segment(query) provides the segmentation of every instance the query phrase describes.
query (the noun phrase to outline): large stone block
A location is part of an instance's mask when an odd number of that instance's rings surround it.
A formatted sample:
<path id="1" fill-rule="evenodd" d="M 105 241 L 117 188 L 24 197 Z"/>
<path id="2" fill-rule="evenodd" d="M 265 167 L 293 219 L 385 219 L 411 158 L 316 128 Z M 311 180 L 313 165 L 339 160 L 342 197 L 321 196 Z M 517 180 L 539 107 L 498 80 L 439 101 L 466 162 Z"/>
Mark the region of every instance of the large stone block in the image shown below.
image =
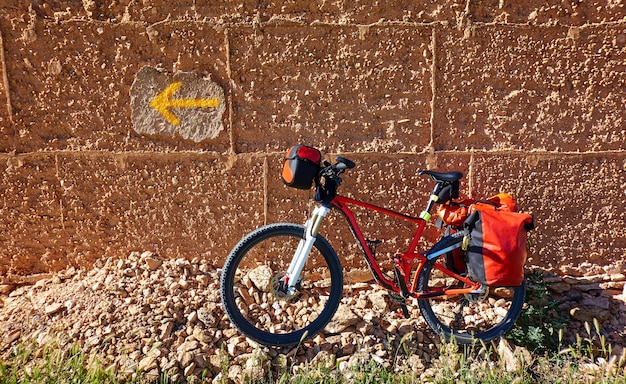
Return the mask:
<path id="1" fill-rule="evenodd" d="M 37 154 L 26 156 L 18 156 L 4 155 L 0 156 L 0 244 L 0 276 L 9 273 L 24 274 L 45 272 L 51 269 L 65 268 L 65 263 L 59 263 L 58 254 L 63 253 L 62 244 L 59 240 L 63 232 L 63 217 L 60 199 L 62 191 L 57 178 L 57 162 L 54 155 Z"/>
<path id="2" fill-rule="evenodd" d="M 0 252 L 0 271 L 22 274 L 59 270 L 71 265 L 87 267 L 103 256 L 125 257 L 132 251 L 151 250 L 167 257 L 205 257 L 220 266 L 236 241 L 252 227 L 264 223 L 263 158 L 254 156 L 226 157 L 204 154 L 182 154 L 162 155 L 140 154 L 118 155 L 90 153 L 84 154 L 65 154 L 55 155 L 27 155 L 10 157 L 1 170 L 0 238 L 3 246 Z"/>
<path id="3" fill-rule="evenodd" d="M 530 233 L 532 248 L 529 262 L 534 265 L 555 269 L 563 265 L 577 266 L 583 262 L 589 262 L 600 265 L 607 265 L 623 259 L 626 254 L 626 213 L 624 209 L 624 197 L 626 193 L 626 158 L 622 155 L 552 155 L 530 154 L 523 156 L 481 154 L 475 156 L 473 177 L 474 189 L 478 195 L 489 196 L 501 191 L 512 193 L 517 199 L 521 210 L 532 214 L 535 219 L 536 229 Z"/>
<path id="4" fill-rule="evenodd" d="M 434 141 L 435 149 L 514 149 L 560 151 L 595 151 L 624 150 L 626 141 L 624 95 L 626 84 L 626 57 L 624 27 L 616 26 L 591 26 L 582 28 L 542 27 L 474 26 L 463 31 L 452 29 L 437 30 L 437 61 Z"/>
<path id="5" fill-rule="evenodd" d="M 5 81 L 7 74 L 5 70 L 6 64 L 6 60 L 1 60 L 0 63 L 0 141 L 6 141 L 15 132 L 10 128 L 12 124 L 12 107 L 10 103 L 10 94 L 7 83 Z M 4 59 L 4 36 L 0 27 L 0 57 Z"/>
<path id="6" fill-rule="evenodd" d="M 621 1 L 611 1 L 593 0 L 589 1 L 525 0 L 490 0 L 486 1 L 469 1 L 469 13 L 472 20 L 482 22 L 490 23 L 494 22 L 501 23 L 526 24 L 538 25 L 542 24 L 580 26 L 587 24 L 619 22 L 626 18 L 626 5 Z"/>
<path id="7" fill-rule="evenodd" d="M 168 257 L 206 257 L 220 265 L 234 244 L 253 223 L 263 222 L 263 159 L 255 157 L 220 157 L 198 154 L 174 154 L 170 155 L 120 155 L 113 158 L 109 156 L 74 156 L 60 159 L 59 174 L 65 190 L 63 197 L 64 217 L 69 242 L 74 246 L 73 255 L 78 258 L 73 262 L 82 263 L 86 260 L 79 253 L 91 253 L 91 258 L 100 257 L 98 253 L 123 255 L 132 250 L 151 250 Z"/>
<path id="8" fill-rule="evenodd" d="M 288 0 L 290 1 L 264 2 L 261 6 L 261 15 L 264 20 L 281 20 L 285 19 L 309 24 L 314 23 L 347 24 L 362 24 L 366 25 L 381 22 L 417 22 L 421 23 L 444 22 L 455 22 L 458 14 L 464 11 L 466 2 L 457 0 L 444 0 L 424 2 L 419 2 L 408 0 L 395 0 L 382 2 L 343 0 L 330 2 L 317 0 L 310 1 L 302 0 Z"/>
<path id="9" fill-rule="evenodd" d="M 58 0 L 35 3 L 25 0 L 16 0 L 5 6 L 7 14 L 12 18 L 32 12 L 48 20 L 59 22 L 74 20 L 94 20 L 113 23 L 136 22 L 148 25 L 168 21 L 206 21 L 214 23 L 227 24 L 282 21 L 292 21 L 309 24 L 314 23 L 347 24 L 371 24 L 379 22 L 416 22 L 421 23 L 444 22 L 456 22 L 460 14 L 466 11 L 466 0 L 442 0 L 426 2 L 418 2 L 407 0 L 396 0 L 381 2 L 340 0 L 331 2 L 316 0 L 312 1 L 300 0 L 277 1 L 233 0 L 212 1 L 208 0 L 176 0 L 165 3 L 150 1 L 114 0 L 90 0 L 69 2 Z M 489 19 L 504 11 L 497 4 L 475 10 L 477 18 Z"/>
<path id="10" fill-rule="evenodd" d="M 27 0 L 15 0 L 9 5 L 5 5 L 7 14 L 12 18 L 27 14 L 32 11 L 39 17 L 56 22 L 83 20 L 94 20 L 112 23 L 120 23 L 137 22 L 146 25 L 154 24 L 165 21 L 186 21 L 237 22 L 250 22 L 257 14 L 257 2 L 250 0 L 243 1 L 233 0 L 212 1 L 208 0 L 176 0 L 167 2 L 120 0 L 101 0 L 69 1 L 56 0 L 34 3 Z"/>
<path id="11" fill-rule="evenodd" d="M 233 83 L 233 131 L 235 150 L 239 152 L 269 151 L 284 150 L 296 142 L 303 142 L 334 151 L 408 152 L 421 151 L 428 145 L 430 139 L 431 63 L 431 27 L 329 27 L 276 26 L 261 28 L 236 28 L 229 34 Z"/>
<path id="12" fill-rule="evenodd" d="M 10 93 L 17 135 L 8 136 L 0 145 L 0 150 L 26 152 L 40 150 L 140 150 L 161 151 L 202 149 L 226 153 L 230 148 L 230 133 L 225 129 L 218 137 L 198 143 L 178 137 L 136 134 L 131 125 L 129 92 L 136 75 L 144 65 L 160 68 L 167 73 L 182 71 L 192 72 L 201 77 L 209 77 L 224 88 L 228 84 L 223 30 L 202 24 L 193 26 L 182 23 L 163 24 L 146 28 L 134 23 L 110 24 L 90 22 L 71 22 L 54 25 L 36 18 L 33 22 L 17 22 L 7 36 L 5 45 Z"/>

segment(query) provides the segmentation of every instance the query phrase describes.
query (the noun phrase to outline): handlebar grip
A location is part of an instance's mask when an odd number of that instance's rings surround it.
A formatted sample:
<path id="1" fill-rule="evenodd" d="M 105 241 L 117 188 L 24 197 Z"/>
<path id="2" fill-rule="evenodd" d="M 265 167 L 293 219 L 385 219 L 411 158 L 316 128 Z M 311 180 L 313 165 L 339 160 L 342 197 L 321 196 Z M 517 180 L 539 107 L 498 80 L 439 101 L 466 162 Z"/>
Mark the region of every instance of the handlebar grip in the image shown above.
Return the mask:
<path id="1" fill-rule="evenodd" d="M 340 156 L 336 157 L 336 161 L 339 163 L 336 165 L 338 169 L 350 169 L 355 167 L 355 163 L 350 160 L 343 157 L 338 157 Z"/>

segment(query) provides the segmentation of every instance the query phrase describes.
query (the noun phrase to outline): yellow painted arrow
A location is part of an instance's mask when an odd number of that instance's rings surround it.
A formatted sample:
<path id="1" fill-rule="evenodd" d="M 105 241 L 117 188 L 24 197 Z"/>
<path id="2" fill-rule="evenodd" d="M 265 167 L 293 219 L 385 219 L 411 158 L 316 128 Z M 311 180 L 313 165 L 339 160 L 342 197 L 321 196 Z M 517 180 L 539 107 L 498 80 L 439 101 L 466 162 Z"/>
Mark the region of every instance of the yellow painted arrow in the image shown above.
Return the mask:
<path id="1" fill-rule="evenodd" d="M 219 100 L 216 98 L 200 99 L 172 99 L 173 94 L 182 86 L 182 82 L 174 82 L 167 87 L 152 99 L 149 105 L 156 110 L 169 122 L 176 127 L 180 124 L 180 120 L 168 109 L 172 108 L 214 108 L 219 106 Z"/>

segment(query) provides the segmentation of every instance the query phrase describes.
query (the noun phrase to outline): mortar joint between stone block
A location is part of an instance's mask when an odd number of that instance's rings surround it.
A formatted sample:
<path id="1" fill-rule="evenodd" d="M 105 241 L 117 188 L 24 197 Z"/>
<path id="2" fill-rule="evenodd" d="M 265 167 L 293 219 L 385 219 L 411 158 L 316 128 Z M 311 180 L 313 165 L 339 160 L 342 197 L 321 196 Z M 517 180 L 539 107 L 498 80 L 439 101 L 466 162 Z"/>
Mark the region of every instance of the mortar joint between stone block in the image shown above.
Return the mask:
<path id="1" fill-rule="evenodd" d="M 436 37 L 436 28 L 432 28 L 431 39 L 432 62 L 431 67 L 431 96 L 430 127 L 430 139 L 427 148 L 431 148 L 434 152 L 435 117 L 436 97 L 436 72 L 437 68 L 436 53 L 437 46 Z"/>
<path id="2" fill-rule="evenodd" d="M 2 70 L 2 79 L 5 90 L 6 98 L 6 106 L 9 120 L 12 125 L 14 123 L 10 93 L 8 77 L 7 68 L 5 57 L 4 43 L 2 33 L 0 29 L 0 66 L 1 64 L 0 70 Z"/>

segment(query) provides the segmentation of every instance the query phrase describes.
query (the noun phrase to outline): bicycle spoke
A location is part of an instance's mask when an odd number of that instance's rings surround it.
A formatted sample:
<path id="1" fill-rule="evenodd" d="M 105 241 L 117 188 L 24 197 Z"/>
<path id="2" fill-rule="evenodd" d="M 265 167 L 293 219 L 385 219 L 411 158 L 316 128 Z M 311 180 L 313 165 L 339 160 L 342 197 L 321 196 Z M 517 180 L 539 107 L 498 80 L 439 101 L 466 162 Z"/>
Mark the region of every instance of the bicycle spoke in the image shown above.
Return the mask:
<path id="1" fill-rule="evenodd" d="M 463 299 L 460 300 L 461 304 L 459 307 L 459 309 L 456 314 L 454 320 L 455 323 L 460 323 L 461 319 L 463 315 L 463 310 L 468 303 L 468 301 L 463 298 Z"/>
<path id="2" fill-rule="evenodd" d="M 323 309 L 330 294 L 328 290 L 317 286 L 307 279 L 309 274 L 303 274 L 303 279 L 298 285 L 299 289 L 293 294 L 288 296 L 283 287 L 278 286 L 278 282 L 274 282 L 277 286 L 272 285 L 274 279 L 278 279 L 284 276 L 284 272 L 277 272 L 281 266 L 273 265 L 273 267 L 263 266 L 264 276 L 258 277 L 260 267 L 249 271 L 242 269 L 236 276 L 240 281 L 240 287 L 237 291 L 238 295 L 234 298 L 241 312 L 246 314 L 245 317 L 259 329 L 267 329 L 273 333 L 282 333 L 294 331 L 304 327 L 310 318 L 315 318 Z M 311 272 L 312 278 L 323 278 L 323 274 Z M 274 275 L 270 280 L 270 275 Z"/>
<path id="3" fill-rule="evenodd" d="M 516 287 L 514 288 L 503 288 L 487 289 L 481 294 L 467 294 L 450 297 L 437 297 L 425 300 L 420 300 L 419 304 L 424 317 L 431 327 L 447 338 L 454 337 L 461 343 L 470 343 L 475 338 L 486 340 L 499 336 L 510 328 L 522 309 L 525 287 Z M 423 291 L 438 290 L 442 288 L 459 288 L 463 287 L 461 282 L 447 275 L 432 266 L 428 266 L 424 270 L 418 283 L 418 288 Z"/>
<path id="4" fill-rule="evenodd" d="M 317 240 L 311 251 L 293 291 L 287 287 L 286 272 L 303 233 L 303 228 L 291 225 L 275 225 L 260 229 L 242 242 L 227 262 L 222 279 L 222 295 L 226 310 L 232 322 L 247 336 L 265 345 L 290 345 L 299 342 L 303 335 L 312 335 L 320 331 L 331 318 L 339 303 L 342 290 L 342 280 L 340 266 L 335 254 L 325 242 L 318 244 Z"/>

